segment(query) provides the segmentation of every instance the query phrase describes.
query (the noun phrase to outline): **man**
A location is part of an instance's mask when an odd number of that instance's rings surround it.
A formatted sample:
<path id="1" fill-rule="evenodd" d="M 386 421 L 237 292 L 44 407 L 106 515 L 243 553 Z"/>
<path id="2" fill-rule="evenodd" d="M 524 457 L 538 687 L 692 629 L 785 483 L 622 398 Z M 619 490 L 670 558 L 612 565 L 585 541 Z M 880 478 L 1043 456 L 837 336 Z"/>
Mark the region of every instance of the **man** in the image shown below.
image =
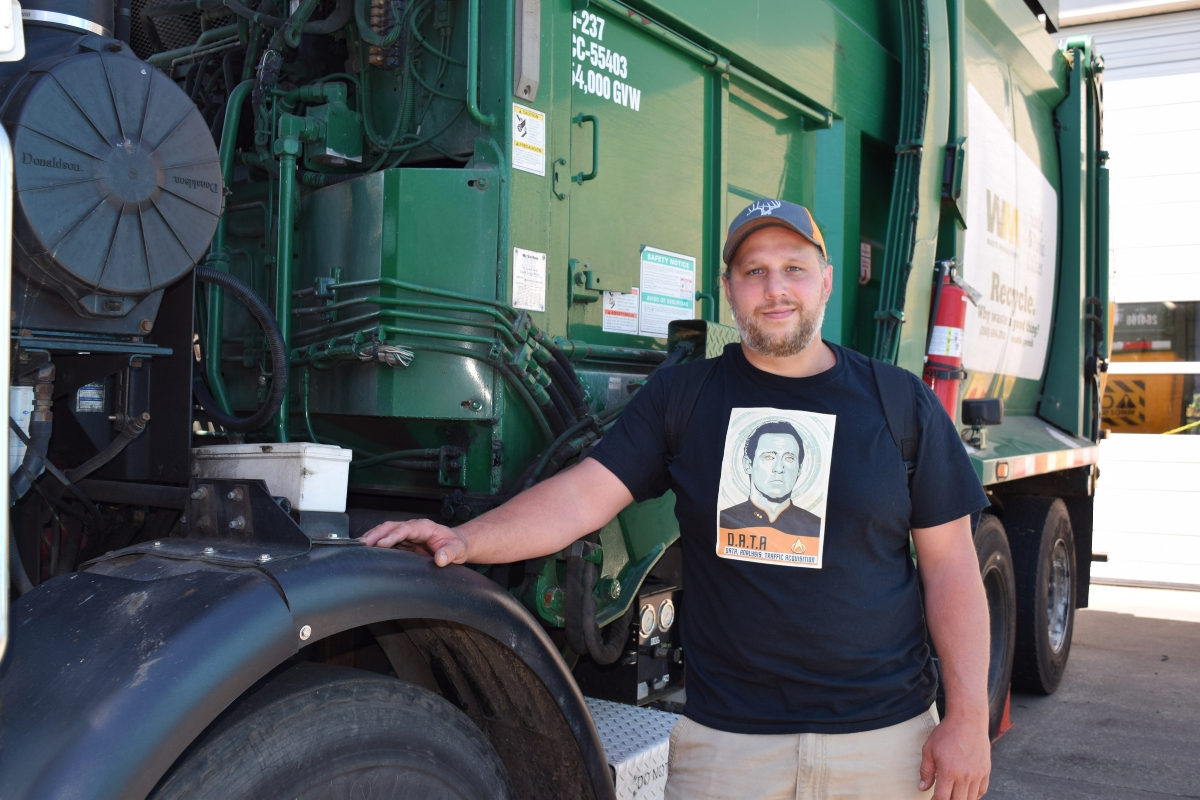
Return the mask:
<path id="1" fill-rule="evenodd" d="M 822 518 L 793 504 L 792 497 L 804 460 L 803 438 L 793 425 L 784 421 L 762 423 L 749 435 L 742 454 L 742 467 L 749 477 L 750 493 L 747 501 L 720 511 L 720 534 L 726 538 L 728 548 L 735 546 L 735 537 L 741 535 L 738 546 L 745 546 L 742 542 L 748 530 L 752 530 L 750 546 L 754 548 L 757 540 L 771 538 L 770 531 L 779 531 L 794 537 L 820 537 Z M 788 546 L 796 552 L 804 552 L 789 541 Z"/>
<path id="2" fill-rule="evenodd" d="M 366 543 L 385 547 L 408 541 L 432 554 L 436 563 L 502 563 L 553 553 L 609 522 L 625 505 L 675 490 L 689 608 L 679 622 L 688 660 L 687 704 L 671 736 L 667 798 L 719 798 L 933 797 L 937 800 L 975 800 L 986 792 L 990 763 L 987 696 L 988 615 L 968 518 L 987 503 L 953 426 L 933 395 L 914 376 L 920 431 L 918 460 L 910 480 L 889 431 L 868 359 L 818 337 L 833 278 L 821 235 L 807 210 L 788 202 L 758 201 L 732 221 L 723 255 L 727 270 L 722 281 L 743 340 L 726 348 L 697 400 L 681 449 L 665 467 L 664 401 L 684 370 L 706 367 L 699 361 L 662 371 L 642 388 L 587 460 L 453 530 L 427 520 L 385 523 L 364 536 Z M 802 471 L 803 492 L 823 509 L 821 558 L 757 550 L 763 559 L 722 552 L 718 501 L 746 479 L 737 446 L 747 431 L 769 420 L 788 420 L 814 444 L 813 466 Z M 938 723 L 927 635 L 940 653 L 947 717 Z M 909 550 L 910 533 L 917 552 L 924 602 Z M 768 445 L 788 449 L 782 435 Z"/>

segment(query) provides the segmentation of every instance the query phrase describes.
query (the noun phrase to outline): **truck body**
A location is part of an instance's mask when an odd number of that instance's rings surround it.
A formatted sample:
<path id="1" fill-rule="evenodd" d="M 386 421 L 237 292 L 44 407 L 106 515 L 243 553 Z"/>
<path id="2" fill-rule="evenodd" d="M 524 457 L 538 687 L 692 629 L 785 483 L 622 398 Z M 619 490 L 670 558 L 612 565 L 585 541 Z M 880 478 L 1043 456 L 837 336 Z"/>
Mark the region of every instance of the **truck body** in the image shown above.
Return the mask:
<path id="1" fill-rule="evenodd" d="M 821 332 L 826 339 L 923 375 L 956 423 L 992 506 L 973 522 L 993 631 L 989 686 L 993 736 L 1003 731 L 1009 687 L 1051 693 L 1067 665 L 1074 608 L 1086 605 L 1096 456 L 1107 349 L 1107 155 L 1101 148 L 1102 61 L 1087 40 L 1054 45 L 1055 10 L 1011 0 L 695 4 L 672 0 L 305 0 L 283 3 L 33 0 L 22 9 L 25 56 L 0 67 L 1 118 L 13 150 L 10 492 L 13 610 L 0 681 L 0 796 L 13 797 L 343 796 L 388 788 L 395 796 L 598 797 L 662 786 L 666 769 L 613 769 L 593 716 L 621 714 L 598 701 L 677 712 L 687 661 L 673 619 L 688 612 L 673 495 L 634 505 L 569 549 L 542 559 L 437 570 L 424 555 L 368 550 L 353 540 L 383 519 L 468 520 L 583 458 L 656 368 L 718 354 L 738 336 L 719 278 L 726 225 L 749 204 L 779 198 L 808 206 L 824 234 L 836 282 Z M 378 723 L 445 743 L 423 762 L 402 744 L 364 757 L 364 733 L 341 736 L 332 698 L 393 710 Z M 279 724 L 279 774 L 238 743 L 266 719 Z M 303 700 L 329 709 L 290 729 L 286 709 Z M 244 776 L 236 792 L 212 775 Z"/>

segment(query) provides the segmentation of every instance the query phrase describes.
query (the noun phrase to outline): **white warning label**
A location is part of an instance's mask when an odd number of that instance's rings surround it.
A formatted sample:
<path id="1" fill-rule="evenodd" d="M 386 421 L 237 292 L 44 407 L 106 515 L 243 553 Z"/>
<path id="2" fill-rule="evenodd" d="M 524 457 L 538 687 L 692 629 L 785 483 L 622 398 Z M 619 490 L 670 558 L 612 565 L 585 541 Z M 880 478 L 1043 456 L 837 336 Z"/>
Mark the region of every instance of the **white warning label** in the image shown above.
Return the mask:
<path id="1" fill-rule="evenodd" d="M 632 334 L 636 335 L 638 331 L 639 309 L 639 289 L 635 286 L 630 293 L 610 291 L 604 291 L 602 301 L 603 309 L 602 330 L 608 332 Z"/>
<path id="2" fill-rule="evenodd" d="M 512 305 L 516 308 L 541 312 L 545 312 L 546 282 L 546 254 L 514 247 L 513 268 Z"/>
<path id="3" fill-rule="evenodd" d="M 541 176 L 545 176 L 546 130 L 546 115 L 541 112 L 513 103 L 512 148 L 512 166 L 517 169 Z"/>

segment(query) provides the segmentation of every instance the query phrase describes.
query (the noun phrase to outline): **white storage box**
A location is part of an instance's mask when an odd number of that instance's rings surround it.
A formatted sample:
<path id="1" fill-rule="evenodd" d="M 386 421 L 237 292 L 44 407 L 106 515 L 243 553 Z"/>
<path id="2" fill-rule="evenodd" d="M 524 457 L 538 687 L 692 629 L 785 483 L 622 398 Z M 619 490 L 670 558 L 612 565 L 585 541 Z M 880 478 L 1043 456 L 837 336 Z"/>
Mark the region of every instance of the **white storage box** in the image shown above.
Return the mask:
<path id="1" fill-rule="evenodd" d="M 281 444 L 256 444 L 218 445 L 193 448 L 191 456 L 191 476 L 201 478 L 234 479 L 263 479 L 273 496 L 287 498 L 297 511 L 345 512 L 351 450 L 331 445 L 297 442 Z"/>

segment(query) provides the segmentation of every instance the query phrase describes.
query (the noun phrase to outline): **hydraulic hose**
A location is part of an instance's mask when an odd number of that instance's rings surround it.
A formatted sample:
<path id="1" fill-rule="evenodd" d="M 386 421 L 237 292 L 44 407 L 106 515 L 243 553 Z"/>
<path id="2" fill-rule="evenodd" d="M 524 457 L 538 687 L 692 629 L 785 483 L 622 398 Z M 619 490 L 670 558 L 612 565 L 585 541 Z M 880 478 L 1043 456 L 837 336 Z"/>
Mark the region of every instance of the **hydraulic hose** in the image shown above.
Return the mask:
<path id="1" fill-rule="evenodd" d="M 333 11 L 326 19 L 306 22 L 302 29 L 302 34 L 313 35 L 331 34 L 341 30 L 349 20 L 353 5 L 353 0 L 340 0 Z M 223 0 L 223 2 L 205 3 L 204 8 L 216 8 L 223 5 L 237 16 L 255 23 L 276 29 L 281 28 L 289 21 L 285 18 L 259 13 L 249 8 L 236 0 Z"/>
<path id="2" fill-rule="evenodd" d="M 197 265 L 195 272 L 198 281 L 222 287 L 230 292 L 239 299 L 262 328 L 271 352 L 272 370 L 272 383 L 270 393 L 262 406 L 248 417 L 238 417 L 221 411 L 199 374 L 193 378 L 193 393 L 211 419 L 226 429 L 241 432 L 254 431 L 268 424 L 282 405 L 286 393 L 289 370 L 288 353 L 274 315 L 262 299 L 244 282 L 228 273 Z M 208 352 L 207 359 L 219 358 L 219 353 Z"/>
<path id="3" fill-rule="evenodd" d="M 637 603 L 632 601 L 624 616 L 608 625 L 603 634 L 595 621 L 596 603 L 592 589 L 597 581 L 597 566 L 589 561 L 585 561 L 583 567 L 584 581 L 582 625 L 584 637 L 589 653 L 598 664 L 605 665 L 613 663 L 619 659 L 623 653 L 629 636 L 630 626 Z"/>
<path id="4" fill-rule="evenodd" d="M 545 365 L 546 369 L 560 386 L 566 394 L 566 398 L 573 406 L 575 418 L 582 418 L 588 414 L 590 410 L 577 379 L 573 380 L 564 369 L 557 357 L 561 357 L 565 361 L 565 356 L 555 348 L 549 350 L 552 356 L 557 356 Z"/>
<path id="5" fill-rule="evenodd" d="M 565 626 L 568 642 L 572 649 L 581 654 L 588 654 L 597 664 L 604 665 L 615 663 L 623 654 L 636 604 L 632 603 L 624 615 L 612 623 L 602 632 L 595 620 L 596 600 L 593 591 L 598 581 L 598 572 L 595 564 L 579 556 L 571 555 L 567 561 L 567 583 L 564 608 Z"/>
<path id="6" fill-rule="evenodd" d="M 28 576 L 18 553 L 14 530 L 10 519 L 8 535 L 8 547 L 9 569 L 13 587 L 20 597 L 31 591 L 34 587 Z"/>
<path id="7" fill-rule="evenodd" d="M 570 556 L 567 560 L 566 587 L 564 599 L 564 613 L 565 631 L 568 643 L 572 650 L 581 655 L 587 653 L 587 646 L 583 634 L 582 600 L 583 590 L 583 565 L 584 561 L 582 557 Z"/>
<path id="8" fill-rule="evenodd" d="M 572 423 L 577 420 L 577 416 L 567 404 L 554 384 L 550 384 L 545 389 L 551 400 L 554 407 L 564 422 L 564 430 L 566 425 Z"/>
<path id="9" fill-rule="evenodd" d="M 120 434 L 102 450 L 90 459 L 79 466 L 67 472 L 67 477 L 73 482 L 80 480 L 106 464 L 123 451 L 128 444 L 141 435 L 150 420 L 150 413 L 144 413 L 139 416 L 128 420 Z"/>
<path id="10" fill-rule="evenodd" d="M 33 419 L 30 423 L 29 441 L 21 464 L 10 480 L 10 505 L 25 495 L 29 490 L 32 483 L 43 471 L 53 426 L 52 421 Z"/>
<path id="11" fill-rule="evenodd" d="M 104 531 L 103 519 L 98 509 L 86 494 L 50 461 L 43 458 L 40 465 L 75 496 L 92 516 L 96 523 L 98 531 Z M 15 420 L 9 418 L 9 429 L 30 449 L 34 448 L 33 440 L 22 430 Z M 31 482 L 37 476 L 27 470 L 24 462 L 19 472 L 27 474 Z M 35 489 L 42 493 L 40 487 L 34 486 Z M 15 499 L 10 495 L 10 505 Z"/>

